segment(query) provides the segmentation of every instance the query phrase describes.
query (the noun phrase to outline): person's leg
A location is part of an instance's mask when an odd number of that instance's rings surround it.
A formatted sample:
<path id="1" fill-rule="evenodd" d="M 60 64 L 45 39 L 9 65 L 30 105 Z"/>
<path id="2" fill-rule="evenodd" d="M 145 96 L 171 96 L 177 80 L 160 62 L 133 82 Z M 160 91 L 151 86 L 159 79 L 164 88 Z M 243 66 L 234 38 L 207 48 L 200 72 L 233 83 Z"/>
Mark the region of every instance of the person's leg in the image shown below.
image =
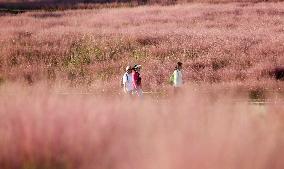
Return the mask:
<path id="1" fill-rule="evenodd" d="M 138 88 L 133 90 L 133 95 L 135 96 L 142 97 L 143 96 L 143 92 L 141 88 Z"/>
<path id="2" fill-rule="evenodd" d="M 180 88 L 178 87 L 174 87 L 174 95 L 178 95 L 180 91 Z"/>
<path id="3" fill-rule="evenodd" d="M 132 92 L 132 96 L 138 96 L 138 92 L 137 89 L 133 89 Z"/>
<path id="4" fill-rule="evenodd" d="M 133 92 L 134 94 L 133 90 L 131 90 L 128 92 L 128 96 L 131 96 L 129 97 L 133 96 Z"/>
<path id="5" fill-rule="evenodd" d="M 138 96 L 141 97 L 143 96 L 143 92 L 141 88 L 139 88 L 137 92 Z"/>
<path id="6" fill-rule="evenodd" d="M 133 96 L 132 95 L 132 91 L 123 90 L 124 96 L 129 97 Z"/>

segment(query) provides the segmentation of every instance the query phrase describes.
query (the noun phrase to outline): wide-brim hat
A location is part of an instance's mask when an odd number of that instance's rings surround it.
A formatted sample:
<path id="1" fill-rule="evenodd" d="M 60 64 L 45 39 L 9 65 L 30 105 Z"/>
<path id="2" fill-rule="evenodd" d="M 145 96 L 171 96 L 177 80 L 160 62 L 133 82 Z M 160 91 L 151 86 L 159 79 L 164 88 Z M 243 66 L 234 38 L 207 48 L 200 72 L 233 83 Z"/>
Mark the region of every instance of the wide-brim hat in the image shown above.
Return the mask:
<path id="1" fill-rule="evenodd" d="M 136 69 L 142 67 L 141 65 L 134 65 L 134 67 L 132 68 Z"/>
<path id="2" fill-rule="evenodd" d="M 125 70 L 127 70 L 125 71 L 131 70 L 131 66 L 127 66 Z"/>

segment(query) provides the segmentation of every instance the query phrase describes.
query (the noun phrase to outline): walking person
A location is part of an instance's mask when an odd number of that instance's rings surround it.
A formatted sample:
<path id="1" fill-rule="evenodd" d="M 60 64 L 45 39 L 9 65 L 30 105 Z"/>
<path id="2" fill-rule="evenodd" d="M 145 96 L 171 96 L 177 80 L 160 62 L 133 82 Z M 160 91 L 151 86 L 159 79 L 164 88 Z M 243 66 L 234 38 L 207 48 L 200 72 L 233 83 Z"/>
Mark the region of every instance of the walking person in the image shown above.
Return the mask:
<path id="1" fill-rule="evenodd" d="M 123 86 L 123 90 L 125 94 L 132 95 L 133 90 L 133 86 L 132 73 L 132 68 L 129 66 L 127 66 L 126 69 L 126 71 L 123 76 L 122 81 Z"/>
<path id="2" fill-rule="evenodd" d="M 182 63 L 180 62 L 178 62 L 173 73 L 171 77 L 171 82 L 174 88 L 174 94 L 176 94 L 180 91 L 180 87 L 181 88 L 183 83 L 182 76 Z"/>
<path id="3" fill-rule="evenodd" d="M 141 69 L 141 65 L 134 65 L 132 75 L 133 92 L 133 94 L 134 94 L 138 96 L 138 97 L 142 97 L 143 96 L 142 87 L 142 81 L 140 73 Z"/>

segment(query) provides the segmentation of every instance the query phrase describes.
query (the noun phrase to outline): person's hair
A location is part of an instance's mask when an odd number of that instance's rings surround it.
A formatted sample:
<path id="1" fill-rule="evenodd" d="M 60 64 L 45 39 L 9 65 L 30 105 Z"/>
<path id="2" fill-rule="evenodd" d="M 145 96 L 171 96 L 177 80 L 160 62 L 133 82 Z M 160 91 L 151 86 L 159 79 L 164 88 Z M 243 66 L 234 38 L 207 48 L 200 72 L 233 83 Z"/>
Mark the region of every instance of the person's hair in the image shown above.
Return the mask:
<path id="1" fill-rule="evenodd" d="M 182 62 L 177 62 L 177 66 L 182 66 Z"/>

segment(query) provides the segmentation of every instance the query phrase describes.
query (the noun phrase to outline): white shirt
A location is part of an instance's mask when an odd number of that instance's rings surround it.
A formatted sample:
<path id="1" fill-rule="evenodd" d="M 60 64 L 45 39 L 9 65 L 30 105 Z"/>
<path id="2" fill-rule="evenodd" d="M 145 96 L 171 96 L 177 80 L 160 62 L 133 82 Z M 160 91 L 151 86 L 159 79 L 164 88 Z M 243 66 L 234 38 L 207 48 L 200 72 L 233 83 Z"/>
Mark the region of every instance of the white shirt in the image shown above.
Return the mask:
<path id="1" fill-rule="evenodd" d="M 178 69 L 174 71 L 174 82 L 173 80 L 174 84 L 173 83 L 174 87 L 181 87 L 183 82 L 182 79 L 182 74 L 181 70 L 178 70 Z"/>
<path id="2" fill-rule="evenodd" d="M 132 81 L 132 77 L 131 73 L 129 74 L 126 72 L 123 76 L 123 80 L 124 90 L 125 88 L 127 92 L 132 91 L 134 89 L 133 86 Z"/>

